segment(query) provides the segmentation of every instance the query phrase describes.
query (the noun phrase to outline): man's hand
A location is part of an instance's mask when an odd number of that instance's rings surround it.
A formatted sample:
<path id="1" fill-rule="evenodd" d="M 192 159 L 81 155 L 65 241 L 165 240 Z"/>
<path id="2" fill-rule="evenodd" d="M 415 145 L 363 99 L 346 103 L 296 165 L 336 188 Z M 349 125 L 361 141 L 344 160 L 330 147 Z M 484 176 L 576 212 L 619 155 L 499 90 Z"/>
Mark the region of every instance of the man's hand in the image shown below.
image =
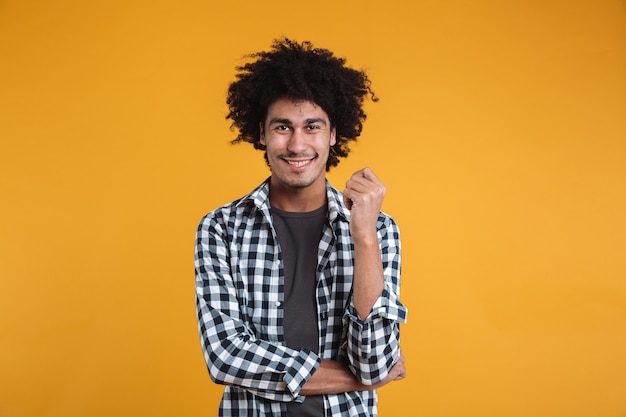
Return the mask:
<path id="1" fill-rule="evenodd" d="M 351 213 L 350 231 L 353 238 L 366 237 L 376 230 L 376 223 L 381 210 L 384 197 L 387 189 L 370 168 L 364 168 L 354 173 L 346 183 L 346 188 L 344 192 L 344 202 Z"/>

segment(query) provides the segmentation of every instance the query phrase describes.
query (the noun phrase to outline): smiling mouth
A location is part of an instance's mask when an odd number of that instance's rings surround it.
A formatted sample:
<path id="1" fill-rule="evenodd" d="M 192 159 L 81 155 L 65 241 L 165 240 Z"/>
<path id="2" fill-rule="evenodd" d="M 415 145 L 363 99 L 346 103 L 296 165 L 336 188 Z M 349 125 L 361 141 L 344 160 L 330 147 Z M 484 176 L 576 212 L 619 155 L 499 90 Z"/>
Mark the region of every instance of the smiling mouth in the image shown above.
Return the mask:
<path id="1" fill-rule="evenodd" d="M 308 159 L 297 159 L 299 160 L 284 158 L 282 159 L 289 165 L 293 167 L 298 168 L 306 166 L 312 163 L 317 157 L 317 155 L 316 155 L 309 157 L 307 156 Z"/>
<path id="2" fill-rule="evenodd" d="M 290 165 L 296 167 L 302 167 L 310 163 L 313 160 L 306 160 L 304 161 L 285 161 Z"/>

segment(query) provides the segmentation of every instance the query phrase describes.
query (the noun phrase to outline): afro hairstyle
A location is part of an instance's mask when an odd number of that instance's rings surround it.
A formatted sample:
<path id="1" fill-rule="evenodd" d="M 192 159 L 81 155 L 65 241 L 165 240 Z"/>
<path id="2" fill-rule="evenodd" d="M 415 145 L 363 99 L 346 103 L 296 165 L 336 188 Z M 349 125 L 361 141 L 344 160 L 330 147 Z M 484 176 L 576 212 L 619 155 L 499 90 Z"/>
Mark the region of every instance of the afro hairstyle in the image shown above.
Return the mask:
<path id="1" fill-rule="evenodd" d="M 336 128 L 336 144 L 331 147 L 326 167 L 327 171 L 339 163 L 339 158 L 346 157 L 349 152 L 349 141 L 355 141 L 360 136 L 366 116 L 363 107 L 364 99 L 378 100 L 370 86 L 371 82 L 363 71 L 358 71 L 346 66 L 344 58 L 338 58 L 329 50 L 316 48 L 308 41 L 298 43 L 287 38 L 275 39 L 270 50 L 246 55 L 252 61 L 237 67 L 236 80 L 229 85 L 227 97 L 229 112 L 226 118 L 232 120 L 231 128 L 238 131 L 238 136 L 230 143 L 251 142 L 255 149 L 265 150 L 265 146 L 260 143 L 260 124 L 265 121 L 269 106 L 277 100 L 285 97 L 295 101 L 309 101 L 321 107 L 328 116 L 332 127 Z"/>

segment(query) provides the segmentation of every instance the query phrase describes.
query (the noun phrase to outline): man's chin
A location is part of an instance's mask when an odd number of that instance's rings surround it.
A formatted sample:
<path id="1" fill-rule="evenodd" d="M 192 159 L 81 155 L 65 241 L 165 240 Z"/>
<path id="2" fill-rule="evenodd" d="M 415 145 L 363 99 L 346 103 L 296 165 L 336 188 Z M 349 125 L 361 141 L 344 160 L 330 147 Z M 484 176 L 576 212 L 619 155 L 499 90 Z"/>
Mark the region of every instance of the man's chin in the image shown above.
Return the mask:
<path id="1" fill-rule="evenodd" d="M 310 181 L 303 180 L 299 181 L 293 181 L 285 182 L 285 185 L 291 188 L 298 189 L 302 189 L 306 188 L 310 186 L 314 183 L 314 181 Z"/>
<path id="2" fill-rule="evenodd" d="M 282 176 L 278 176 L 274 173 L 272 174 L 285 188 L 299 189 L 303 189 L 308 187 L 314 184 L 316 179 L 312 178 L 297 177 L 291 176 L 288 179 Z"/>

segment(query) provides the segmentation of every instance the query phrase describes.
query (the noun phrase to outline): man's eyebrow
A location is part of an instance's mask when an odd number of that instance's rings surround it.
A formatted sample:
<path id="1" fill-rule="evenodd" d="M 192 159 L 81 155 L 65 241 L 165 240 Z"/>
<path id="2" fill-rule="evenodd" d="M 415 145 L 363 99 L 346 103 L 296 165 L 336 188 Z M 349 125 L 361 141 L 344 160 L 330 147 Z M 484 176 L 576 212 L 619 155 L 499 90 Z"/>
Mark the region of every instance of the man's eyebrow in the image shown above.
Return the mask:
<path id="1" fill-rule="evenodd" d="M 290 119 L 282 118 L 273 118 L 268 121 L 268 125 L 277 124 L 288 125 L 292 125 L 293 123 Z M 327 124 L 325 119 L 321 118 L 310 118 L 304 120 L 304 124 L 307 125 L 318 123 L 325 125 Z"/>
<path id="2" fill-rule="evenodd" d="M 270 125 L 275 124 L 279 124 L 292 125 L 292 124 L 291 120 L 282 118 L 272 118 L 274 119 L 270 119 L 268 123 Z"/>
<path id="3" fill-rule="evenodd" d="M 326 120 L 322 118 L 310 118 L 305 120 L 305 124 L 311 124 L 320 123 L 324 125 L 326 125 Z"/>

